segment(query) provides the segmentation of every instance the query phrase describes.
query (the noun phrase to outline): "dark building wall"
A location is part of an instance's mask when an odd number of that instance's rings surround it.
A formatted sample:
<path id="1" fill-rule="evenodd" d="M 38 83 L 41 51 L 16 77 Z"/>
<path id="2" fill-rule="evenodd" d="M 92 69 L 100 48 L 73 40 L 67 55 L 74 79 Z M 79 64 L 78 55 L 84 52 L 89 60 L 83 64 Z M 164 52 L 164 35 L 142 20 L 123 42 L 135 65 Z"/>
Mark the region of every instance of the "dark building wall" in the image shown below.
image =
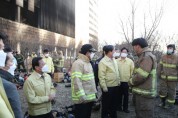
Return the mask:
<path id="1" fill-rule="evenodd" d="M 16 11 L 15 0 L 12 1 L 12 0 L 8 2 L 9 1 L 4 0 L 0 0 L 0 17 L 1 17 L 15 21 L 16 13 Z"/>
<path id="2" fill-rule="evenodd" d="M 28 10 L 28 0 L 24 0 L 24 4 L 23 7 L 20 8 L 21 12 L 20 14 L 21 16 L 21 23 L 24 23 L 29 25 L 32 26 L 48 30 L 54 32 L 64 35 L 69 36 L 74 38 L 75 36 L 75 0 L 35 0 L 35 11 L 33 12 Z M 17 6 L 15 2 L 17 0 L 0 0 L 0 17 L 2 17 L 11 20 L 16 21 L 17 17 Z"/>
<path id="3" fill-rule="evenodd" d="M 40 3 L 40 8 L 39 15 L 40 13 L 39 22 L 39 27 L 45 29 L 49 29 L 51 31 L 58 32 L 58 33 L 72 37 L 75 37 L 75 0 L 41 0 Z"/>
<path id="4" fill-rule="evenodd" d="M 0 18 L 0 32 L 3 32 L 7 34 L 10 43 L 10 47 L 11 47 L 15 50 L 17 50 L 17 44 L 20 43 L 20 50 L 23 55 L 26 55 L 28 51 L 29 53 L 33 52 L 33 51 L 37 53 L 39 52 L 39 47 L 41 44 L 42 48 L 42 49 L 47 48 L 52 52 L 54 51 L 55 47 L 56 47 L 58 51 L 61 50 L 62 50 L 65 55 L 66 51 L 66 48 L 69 52 L 68 53 L 67 51 L 68 57 L 70 53 L 70 49 L 75 47 L 75 42 L 74 38 L 72 38 L 62 35 L 56 33 L 41 29 L 32 27 L 24 24 L 19 23 L 2 18 Z M 72 54 L 74 53 L 73 51 Z"/>

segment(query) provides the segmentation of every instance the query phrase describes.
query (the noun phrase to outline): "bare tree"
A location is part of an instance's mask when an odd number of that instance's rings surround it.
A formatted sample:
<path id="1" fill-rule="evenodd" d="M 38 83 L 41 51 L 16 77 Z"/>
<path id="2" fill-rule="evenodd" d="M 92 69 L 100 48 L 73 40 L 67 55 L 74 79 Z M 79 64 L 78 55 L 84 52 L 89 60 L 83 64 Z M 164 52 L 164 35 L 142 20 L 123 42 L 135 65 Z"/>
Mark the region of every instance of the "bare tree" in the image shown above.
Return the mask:
<path id="1" fill-rule="evenodd" d="M 149 11 L 149 15 L 151 19 L 151 25 L 149 24 L 148 26 L 146 19 L 146 15 L 144 12 L 143 23 L 143 32 L 140 33 L 142 37 L 146 39 L 148 42 L 150 47 L 154 52 L 158 46 L 158 42 L 160 38 L 160 37 L 159 33 L 157 29 L 161 21 L 163 14 L 163 4 L 160 9 L 160 10 L 154 12 L 154 15 L 152 15 L 150 8 Z M 121 30 L 125 40 L 128 44 L 129 49 L 132 50 L 131 46 L 131 42 L 135 39 L 135 30 L 136 32 L 135 26 L 136 18 L 135 20 L 137 8 L 135 0 L 132 2 L 130 2 L 131 8 L 131 17 L 128 17 L 128 20 L 126 20 L 120 19 L 120 22 Z"/>

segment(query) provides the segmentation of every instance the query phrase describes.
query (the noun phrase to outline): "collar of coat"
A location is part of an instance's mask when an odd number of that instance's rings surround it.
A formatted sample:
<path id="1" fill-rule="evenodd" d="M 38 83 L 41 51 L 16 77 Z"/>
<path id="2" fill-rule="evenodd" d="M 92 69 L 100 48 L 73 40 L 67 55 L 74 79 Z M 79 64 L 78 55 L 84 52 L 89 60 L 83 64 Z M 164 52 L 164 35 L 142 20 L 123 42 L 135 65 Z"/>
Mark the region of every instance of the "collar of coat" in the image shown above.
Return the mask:
<path id="1" fill-rule="evenodd" d="M 37 78 L 38 79 L 43 78 L 43 80 L 45 76 L 46 76 L 44 72 L 42 75 L 38 73 L 35 71 L 33 72 L 34 74 Z"/>
<path id="2" fill-rule="evenodd" d="M 151 52 L 151 49 L 147 47 L 143 48 L 142 52 L 139 54 L 137 55 L 140 56 L 144 53 L 147 52 Z"/>
<path id="3" fill-rule="evenodd" d="M 79 54 L 78 59 L 80 59 L 84 61 L 89 63 L 90 61 L 90 59 L 86 56 L 82 54 Z"/>
<path id="4" fill-rule="evenodd" d="M 114 58 L 112 58 L 112 59 L 107 56 L 103 57 L 107 60 L 105 61 L 113 61 Z"/>
<path id="5" fill-rule="evenodd" d="M 105 56 L 104 59 L 107 63 L 105 63 L 109 68 L 113 70 L 113 73 L 114 71 L 119 79 L 119 74 L 118 71 L 119 73 L 117 63 L 115 59 L 116 58 L 112 58 L 112 59 L 107 56 Z M 115 65 L 109 65 L 111 64 L 107 62 L 110 62 L 114 64 Z"/>

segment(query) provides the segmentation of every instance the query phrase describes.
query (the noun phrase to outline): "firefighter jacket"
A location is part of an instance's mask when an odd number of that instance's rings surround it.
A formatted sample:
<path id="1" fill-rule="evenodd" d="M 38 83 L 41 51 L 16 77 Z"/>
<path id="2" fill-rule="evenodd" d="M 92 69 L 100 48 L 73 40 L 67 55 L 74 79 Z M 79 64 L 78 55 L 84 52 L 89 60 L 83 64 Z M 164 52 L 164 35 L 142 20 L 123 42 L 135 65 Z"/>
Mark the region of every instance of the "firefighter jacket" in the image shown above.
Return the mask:
<path id="1" fill-rule="evenodd" d="M 79 104 L 93 101 L 97 98 L 96 97 L 95 93 L 97 92 L 96 89 L 95 83 L 93 70 L 91 65 L 90 62 L 89 58 L 82 54 L 79 54 L 79 56 L 77 60 L 73 63 L 72 68 L 72 76 L 71 85 L 72 95 L 72 99 L 75 104 Z"/>
<path id="2" fill-rule="evenodd" d="M 62 67 L 60 68 L 64 67 L 64 57 L 60 58 L 53 58 L 53 62 L 55 67 Z"/>
<path id="3" fill-rule="evenodd" d="M 45 114 L 50 112 L 51 110 L 51 103 L 48 96 L 52 94 L 55 94 L 55 89 L 52 83 L 51 78 L 48 74 L 44 73 L 43 75 L 40 74 L 35 71 L 28 77 L 29 78 L 25 81 L 23 89 L 26 99 L 27 97 L 28 106 L 28 110 L 29 114 L 35 116 Z"/>
<path id="4" fill-rule="evenodd" d="M 131 86 L 132 84 L 132 92 L 135 94 L 141 95 L 142 96 L 151 98 L 156 97 L 157 93 L 157 89 L 156 86 L 157 86 L 156 81 L 157 83 L 156 74 L 156 69 L 157 65 L 155 56 L 151 53 L 150 49 L 146 48 L 144 48 L 141 54 L 138 55 L 139 57 L 135 65 L 134 73 L 133 77 L 129 82 Z"/>
<path id="5" fill-rule="evenodd" d="M 25 68 L 29 70 L 32 68 L 32 60 L 33 58 L 29 56 L 24 60 Z"/>
<path id="6" fill-rule="evenodd" d="M 159 78 L 167 81 L 178 81 L 178 56 L 173 54 L 174 55 L 163 55 L 160 61 L 158 68 L 158 74 Z"/>
<path id="7" fill-rule="evenodd" d="M 51 57 L 44 57 L 43 60 L 45 62 L 48 67 L 48 72 L 46 73 L 54 73 L 54 66 L 53 61 Z"/>
<path id="8" fill-rule="evenodd" d="M 64 67 L 64 56 L 62 56 L 62 57 L 59 61 L 59 67 L 62 67 L 60 68 Z M 71 57 L 70 56 L 70 58 L 71 58 Z"/>
<path id="9" fill-rule="evenodd" d="M 35 56 L 36 57 L 38 56 L 35 54 L 31 54 L 32 60 Z"/>
<path id="10" fill-rule="evenodd" d="M 99 62 L 99 73 L 98 71 L 99 76 L 99 80 L 101 88 L 105 91 L 107 91 L 108 87 L 114 87 L 120 85 L 120 78 L 118 66 L 116 60 L 114 58 L 112 59 L 106 56 Z"/>
<path id="11" fill-rule="evenodd" d="M 16 54 L 14 57 L 16 58 L 18 65 L 20 63 L 24 63 L 24 58 L 22 54 Z"/>

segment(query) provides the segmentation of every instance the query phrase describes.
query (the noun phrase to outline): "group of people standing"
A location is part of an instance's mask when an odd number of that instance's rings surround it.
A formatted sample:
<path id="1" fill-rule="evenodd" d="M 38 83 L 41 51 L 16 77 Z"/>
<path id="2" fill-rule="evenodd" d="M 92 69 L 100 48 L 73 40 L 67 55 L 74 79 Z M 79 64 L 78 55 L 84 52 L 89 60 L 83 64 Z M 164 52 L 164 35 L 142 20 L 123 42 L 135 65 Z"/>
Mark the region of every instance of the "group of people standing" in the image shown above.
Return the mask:
<path id="1" fill-rule="evenodd" d="M 23 117 L 21 107 L 20 97 L 17 90 L 16 86 L 14 83 L 14 68 L 14 57 L 11 50 L 7 49 L 4 49 L 5 45 L 5 44 L 7 41 L 7 35 L 4 34 L 0 32 L 0 110 L 0 117 L 3 118 L 21 118 Z"/>
<path id="2" fill-rule="evenodd" d="M 96 88 L 97 80 L 94 79 L 99 78 L 99 84 L 102 90 L 102 103 L 101 118 L 117 118 L 117 110 L 122 112 L 129 113 L 128 105 L 129 93 L 129 87 L 131 87 L 135 95 L 136 101 L 136 111 L 137 117 L 141 118 L 143 114 L 146 115 L 141 111 L 147 113 L 148 117 L 152 117 L 153 111 L 151 107 L 143 108 L 145 106 L 149 106 L 153 100 L 152 98 L 156 97 L 156 85 L 152 82 L 156 80 L 155 76 L 156 72 L 154 71 L 156 67 L 156 59 L 148 48 L 148 45 L 145 39 L 141 38 L 137 38 L 132 43 L 134 50 L 139 58 L 139 59 L 134 70 L 134 63 L 131 59 L 127 58 L 128 53 L 128 49 L 122 47 L 120 57 L 116 60 L 114 56 L 119 54 L 116 54 L 114 46 L 110 45 L 103 46 L 103 56 L 98 60 L 97 60 L 95 64 L 98 65 L 98 70 L 91 67 L 90 61 L 96 51 L 90 44 L 86 44 L 82 46 L 78 59 L 73 63 L 72 68 L 72 98 L 75 104 L 76 108 L 75 116 L 78 118 L 90 118 L 92 105 L 96 98 L 95 94 L 97 92 Z M 96 65 L 92 67 L 97 67 Z"/>
<path id="3" fill-rule="evenodd" d="M 143 38 L 138 38 L 133 40 L 132 44 L 134 52 L 138 58 L 134 63 L 132 60 L 127 57 L 129 52 L 127 48 L 122 48 L 120 54 L 116 54 L 115 48 L 111 45 L 107 45 L 103 47 L 103 56 L 94 62 L 90 63 L 96 51 L 90 44 L 86 44 L 82 46 L 78 59 L 73 63 L 72 68 L 72 99 L 75 104 L 76 111 L 75 114 L 76 118 L 90 118 L 91 116 L 92 105 L 96 99 L 97 87 L 95 87 L 99 84 L 102 91 L 102 99 L 101 118 L 117 118 L 117 111 L 122 111 L 126 113 L 130 112 L 128 108 L 129 89 L 131 89 L 133 96 L 133 101 L 137 118 L 153 118 L 154 116 L 155 99 L 157 95 L 157 75 L 160 79 L 160 89 L 159 93 L 161 100 L 161 104 L 158 105 L 165 108 L 173 108 L 175 101 L 175 89 L 177 84 L 178 78 L 178 57 L 174 54 L 175 50 L 175 45 L 167 45 L 167 53 L 162 57 L 160 62 L 158 66 L 158 74 L 157 71 L 157 62 L 156 58 L 148 47 L 147 41 Z M 120 55 L 120 58 L 115 59 L 115 55 Z"/>
<path id="4" fill-rule="evenodd" d="M 26 71 L 28 73 L 32 72 L 33 68 L 32 70 L 32 59 L 35 57 L 45 57 L 45 60 L 48 64 L 51 69 L 54 69 L 50 72 L 54 73 L 55 69 L 57 72 L 61 72 L 63 67 L 64 67 L 64 57 L 62 51 L 55 51 L 50 54 L 50 52 L 47 48 L 43 50 L 43 53 L 38 56 L 35 52 L 30 53 L 32 54 L 28 53 L 27 56 L 27 58 L 23 58 L 25 57 L 21 54 L 17 52 L 14 52 L 14 56 L 17 61 L 16 60 L 17 70 L 20 71 L 24 72 Z"/>
<path id="5" fill-rule="evenodd" d="M 99 84 L 102 91 L 102 99 L 101 118 L 117 118 L 117 111 L 122 111 L 129 114 L 128 102 L 129 96 L 129 89 L 131 89 L 133 94 L 133 101 L 135 106 L 136 118 L 154 118 L 155 99 L 157 95 L 157 77 L 160 77 L 160 86 L 159 95 L 161 99 L 159 106 L 165 109 L 174 110 L 175 97 L 176 87 L 178 79 L 178 57 L 175 53 L 175 45 L 168 45 L 166 54 L 162 56 L 157 69 L 157 63 L 156 58 L 148 47 L 147 41 L 143 38 L 136 38 L 132 43 L 133 49 L 138 58 L 135 62 L 127 57 L 129 52 L 127 48 L 122 48 L 120 54 L 116 52 L 114 46 L 110 45 L 103 46 L 103 56 L 94 62 L 91 62 L 94 56 L 96 51 L 91 44 L 86 44 L 82 46 L 77 60 L 74 61 L 71 71 L 71 88 L 72 98 L 75 108 L 75 118 L 90 118 L 92 107 L 97 98 L 96 94 Z M 32 60 L 32 67 L 33 71 L 24 84 L 24 94 L 27 100 L 29 117 L 32 118 L 53 118 L 51 111 L 51 102 L 55 100 L 56 91 L 51 80 L 52 80 L 52 75 L 55 71 L 59 71 L 60 68 L 54 66 L 53 62 L 59 65 L 59 60 L 53 59 L 49 56 L 49 50 L 46 49 L 43 51 L 44 57 L 34 57 Z M 4 43 L 7 39 L 4 35 L 0 33 L 0 105 L 0 117 L 5 118 L 23 118 L 20 99 L 16 86 L 13 81 L 13 75 L 10 70 L 14 64 L 14 57 L 11 50 L 4 49 Z M 115 57 L 119 55 L 121 56 L 115 60 Z"/>

